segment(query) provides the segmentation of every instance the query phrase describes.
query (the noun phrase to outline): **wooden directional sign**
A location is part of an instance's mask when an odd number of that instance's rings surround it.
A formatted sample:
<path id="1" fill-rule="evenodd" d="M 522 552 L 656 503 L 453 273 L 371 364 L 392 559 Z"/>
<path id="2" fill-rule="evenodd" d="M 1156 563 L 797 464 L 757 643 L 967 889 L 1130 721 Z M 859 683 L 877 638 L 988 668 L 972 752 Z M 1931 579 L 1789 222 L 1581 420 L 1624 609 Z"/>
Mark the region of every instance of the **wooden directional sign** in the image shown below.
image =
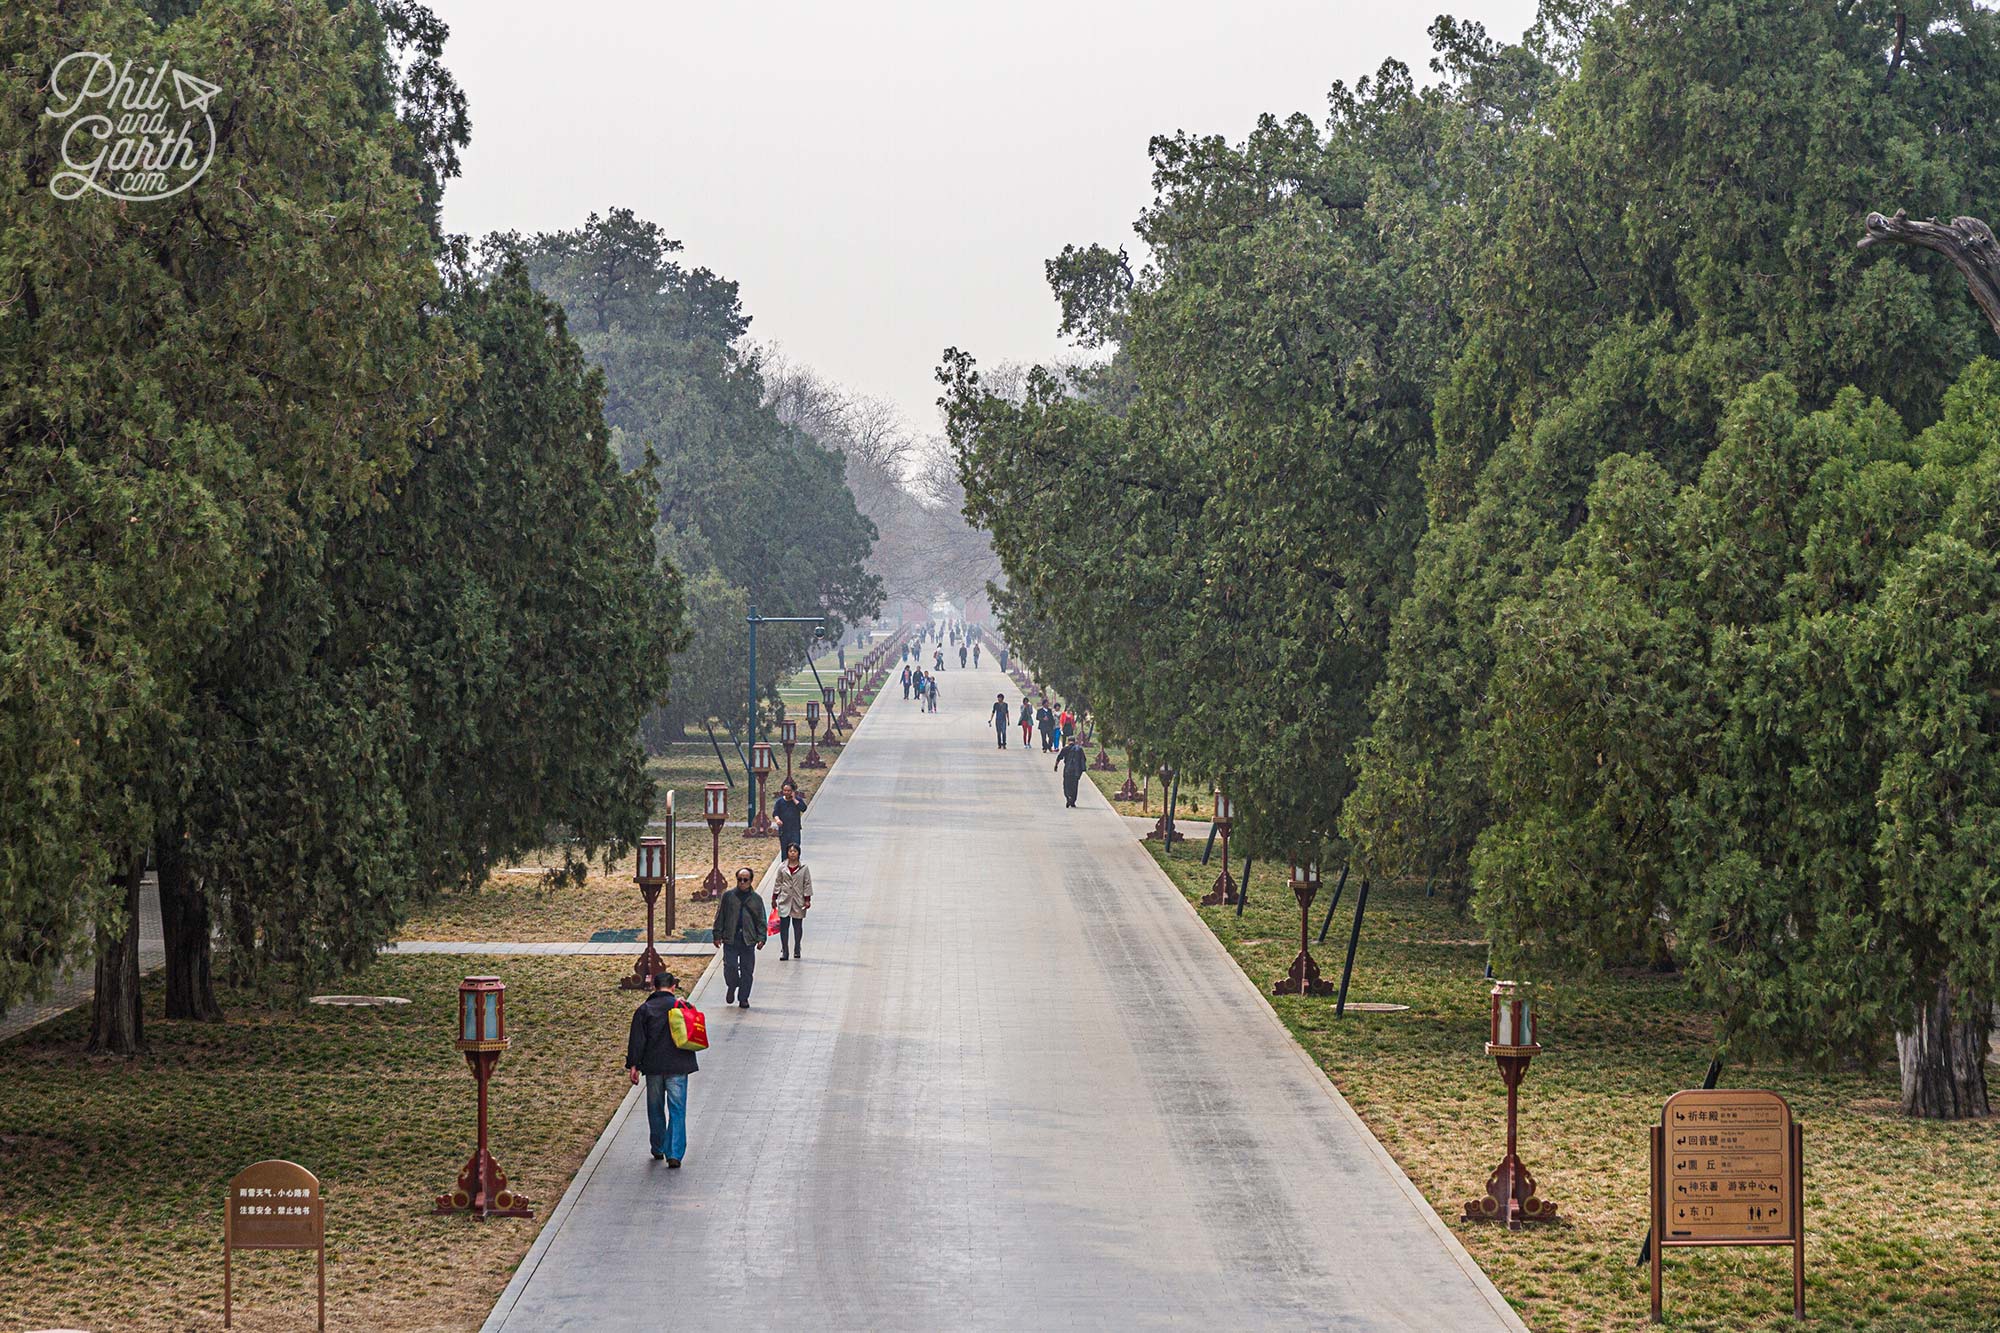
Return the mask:
<path id="1" fill-rule="evenodd" d="M 1661 1321 L 1661 1251 L 1665 1246 L 1791 1245 L 1794 1250 L 1794 1314 L 1803 1318 L 1802 1134 L 1782 1096 L 1762 1090 L 1702 1090 L 1681 1091 L 1666 1100 L 1660 1125 L 1652 1129 L 1653 1230 L 1652 1265 L 1652 1318 Z"/>
<path id="2" fill-rule="evenodd" d="M 302 1166 L 283 1160 L 266 1160 L 242 1169 L 229 1183 L 225 1217 L 225 1329 L 231 1326 L 233 1251 L 241 1249 L 316 1249 L 318 1253 L 318 1327 L 325 1328 L 325 1264 L 324 1209 L 318 1178 Z"/>

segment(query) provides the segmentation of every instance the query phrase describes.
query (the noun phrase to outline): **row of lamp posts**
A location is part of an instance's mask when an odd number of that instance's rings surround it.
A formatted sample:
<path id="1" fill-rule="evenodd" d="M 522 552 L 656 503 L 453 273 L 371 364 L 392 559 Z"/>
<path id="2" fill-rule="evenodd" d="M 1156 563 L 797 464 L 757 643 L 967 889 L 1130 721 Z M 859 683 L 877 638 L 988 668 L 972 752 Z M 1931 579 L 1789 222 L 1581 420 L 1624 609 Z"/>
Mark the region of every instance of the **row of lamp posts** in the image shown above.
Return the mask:
<path id="1" fill-rule="evenodd" d="M 1516 1230 L 1525 1222 L 1553 1220 L 1558 1205 L 1539 1196 L 1535 1180 L 1518 1155 L 1518 1093 L 1533 1057 L 1540 1053 L 1533 1002 L 1513 980 L 1497 980 L 1490 991 L 1489 1033 L 1485 1051 L 1496 1060 L 1507 1095 L 1505 1156 L 1490 1175 L 1484 1195 L 1464 1204 L 1463 1215 L 1467 1220 L 1499 1221 Z M 1300 947 L 1287 974 L 1273 985 L 1274 995 L 1321 996 L 1334 994 L 1335 986 L 1323 978 L 1310 951 L 1310 911 L 1322 885 L 1320 864 L 1309 860 L 1291 862 L 1290 886 L 1300 911 Z M 1198 901 L 1206 906 L 1238 903 L 1240 891 L 1229 872 L 1230 835 L 1237 814 L 1234 800 L 1220 781 L 1214 790 L 1214 824 L 1222 843 L 1223 867 L 1211 890 Z M 1162 767 L 1163 783 L 1171 778 L 1171 771 Z"/>
<path id="2" fill-rule="evenodd" d="M 440 1214 L 470 1213 L 479 1217 L 534 1217 L 533 1203 L 512 1189 L 489 1147 L 489 1085 L 500 1058 L 510 1044 L 506 1023 L 505 984 L 497 976 L 465 976 L 459 985 L 458 1028 L 454 1044 L 465 1058 L 476 1083 L 476 1147 L 449 1191 L 437 1197 L 433 1210 Z M 646 945 L 621 987 L 649 990 L 651 977 L 666 968 L 655 943 L 656 906 L 663 893 L 666 901 L 662 928 L 670 934 L 675 928 L 676 832 L 674 792 L 667 792 L 664 837 L 643 836 L 636 849 L 635 877 L 647 910 Z M 711 830 L 712 866 L 696 899 L 718 897 L 725 883 L 719 868 L 719 837 L 727 818 L 727 786 L 714 781 L 705 785 L 703 815 Z M 770 744 L 753 744 L 752 770 L 758 781 L 757 814 L 769 832 L 762 791 L 773 764 Z M 899 638 L 870 653 L 866 665 L 877 688 L 886 672 L 885 656 Z M 781 724 L 787 779 L 791 778 L 791 756 L 797 737 L 796 722 Z M 868 673 L 858 668 L 843 675 L 843 686 L 858 703 Z M 834 689 L 828 686 L 824 697 L 832 740 Z M 808 728 L 817 728 L 818 700 L 808 705 Z M 804 767 L 824 767 L 824 762 L 810 749 Z M 843 691 L 842 707 L 851 706 Z"/>

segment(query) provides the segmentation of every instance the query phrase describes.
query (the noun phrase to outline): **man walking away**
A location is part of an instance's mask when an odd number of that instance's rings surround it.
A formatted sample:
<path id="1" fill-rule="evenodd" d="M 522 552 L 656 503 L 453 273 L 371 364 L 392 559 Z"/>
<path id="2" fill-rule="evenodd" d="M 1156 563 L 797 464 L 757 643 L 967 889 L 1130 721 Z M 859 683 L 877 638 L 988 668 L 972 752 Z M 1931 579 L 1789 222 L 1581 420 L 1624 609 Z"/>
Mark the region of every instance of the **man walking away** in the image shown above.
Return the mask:
<path id="1" fill-rule="evenodd" d="M 968 652 L 967 648 L 964 644 L 960 644 L 958 652 L 962 670 L 966 667 Z"/>
<path id="2" fill-rule="evenodd" d="M 795 847 L 800 846 L 802 818 L 807 809 L 807 803 L 792 780 L 787 780 L 783 783 L 781 795 L 772 805 L 772 814 L 779 824 L 780 846 Z"/>
<path id="3" fill-rule="evenodd" d="M 687 1076 L 698 1069 L 696 1052 L 678 1047 L 670 1032 L 670 1016 L 681 1003 L 673 992 L 678 980 L 671 973 L 663 971 L 652 976 L 653 991 L 632 1015 L 626 1063 L 631 1083 L 636 1086 L 644 1078 L 651 1157 L 656 1161 L 665 1158 L 669 1168 L 679 1169 L 685 1156 Z"/>
<path id="4" fill-rule="evenodd" d="M 980 646 L 978 642 L 974 642 L 972 649 L 972 661 L 975 668 L 979 665 L 980 657 Z"/>
<path id="5" fill-rule="evenodd" d="M 1072 735 L 1064 744 L 1057 755 L 1056 765 L 1062 769 L 1066 808 L 1076 807 L 1080 779 L 1086 767 L 1087 757 L 1082 747 Z"/>
<path id="6" fill-rule="evenodd" d="M 734 888 L 724 892 L 719 900 L 713 933 L 714 945 L 723 950 L 724 974 L 727 991 L 726 1003 L 735 1003 L 747 1010 L 754 976 L 756 950 L 763 948 L 768 936 L 768 915 L 763 901 L 753 888 L 753 872 L 746 866 L 736 872 Z"/>
<path id="7" fill-rule="evenodd" d="M 997 693 L 995 702 L 991 711 L 995 727 L 999 750 L 1007 749 L 1007 733 L 1010 717 L 1010 710 L 1005 700 L 1004 693 Z"/>
<path id="8" fill-rule="evenodd" d="M 901 674 L 901 680 L 903 695 L 906 700 L 910 698 L 912 673 L 907 662 L 903 667 Z"/>
<path id="9" fill-rule="evenodd" d="M 936 677 L 932 676 L 928 683 L 928 712 L 933 713 L 937 712 L 938 698 L 938 686 Z"/>

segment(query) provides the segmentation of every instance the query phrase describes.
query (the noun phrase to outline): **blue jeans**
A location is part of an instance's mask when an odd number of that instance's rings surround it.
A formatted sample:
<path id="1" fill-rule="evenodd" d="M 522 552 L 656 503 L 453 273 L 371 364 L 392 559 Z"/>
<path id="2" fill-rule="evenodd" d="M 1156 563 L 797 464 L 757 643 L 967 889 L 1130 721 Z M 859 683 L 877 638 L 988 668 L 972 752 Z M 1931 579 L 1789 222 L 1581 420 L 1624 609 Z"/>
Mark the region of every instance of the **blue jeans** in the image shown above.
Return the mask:
<path id="1" fill-rule="evenodd" d="M 687 1075 L 648 1075 L 644 1076 L 651 1151 L 664 1154 L 668 1158 L 680 1160 L 685 1157 L 686 1141 L 685 1114 L 687 1091 Z"/>

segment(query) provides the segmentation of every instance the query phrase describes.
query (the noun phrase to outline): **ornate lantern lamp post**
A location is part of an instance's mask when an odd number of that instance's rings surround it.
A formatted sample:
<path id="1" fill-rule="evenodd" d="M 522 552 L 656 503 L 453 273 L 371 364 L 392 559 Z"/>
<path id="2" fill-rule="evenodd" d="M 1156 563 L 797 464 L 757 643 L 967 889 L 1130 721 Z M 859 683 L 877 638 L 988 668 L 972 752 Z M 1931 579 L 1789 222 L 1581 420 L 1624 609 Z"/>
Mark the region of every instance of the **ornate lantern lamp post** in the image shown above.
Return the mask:
<path id="1" fill-rule="evenodd" d="M 1210 892 L 1200 900 L 1201 905 L 1220 905 L 1236 903 L 1239 894 L 1229 871 L 1230 836 L 1234 815 L 1234 799 L 1227 793 L 1225 785 L 1219 782 L 1214 791 L 1214 822 L 1222 844 L 1222 869 Z"/>
<path id="2" fill-rule="evenodd" d="M 666 838 L 643 837 L 637 850 L 635 877 L 646 906 L 646 947 L 634 964 L 633 971 L 620 980 L 621 989 L 650 990 L 652 977 L 666 968 L 655 948 L 655 906 L 661 892 L 672 884 L 674 875 L 674 794 L 669 790 L 666 813 L 668 834 Z M 669 890 L 666 914 L 665 929 L 670 933 L 674 928 L 674 901 Z"/>
<path id="3" fill-rule="evenodd" d="M 723 783 L 709 782 L 704 787 L 704 817 L 710 828 L 712 840 L 712 866 L 701 887 L 691 896 L 698 901 L 709 901 L 718 898 L 725 887 L 726 882 L 719 868 L 719 836 L 727 817 L 727 788 Z"/>
<path id="4" fill-rule="evenodd" d="M 496 976 L 468 976 L 459 986 L 459 1034 L 455 1044 L 464 1055 L 476 1081 L 478 1105 L 476 1151 L 459 1175 L 453 1191 L 438 1197 L 434 1211 L 439 1215 L 470 1211 L 483 1219 L 495 1216 L 533 1217 L 530 1203 L 510 1190 L 501 1169 L 488 1149 L 488 1084 L 495 1066 L 509 1043 L 505 1028 L 504 985 Z"/>
<path id="5" fill-rule="evenodd" d="M 1517 1092 L 1534 1055 L 1540 1053 L 1531 999 L 1521 994 L 1515 981 L 1496 981 L 1492 990 L 1489 1036 L 1485 1051 L 1496 1058 L 1507 1093 L 1507 1154 L 1489 1178 L 1486 1194 L 1463 1205 L 1465 1219 L 1502 1221 L 1517 1231 L 1523 1221 L 1553 1220 L 1558 1206 L 1537 1196 L 1535 1181 L 1517 1154 Z"/>
<path id="6" fill-rule="evenodd" d="M 767 811 L 768 777 L 774 766 L 772 749 L 769 743 L 760 741 L 752 745 L 750 765 L 755 793 L 754 811 L 746 829 L 746 836 L 759 838 L 773 836 L 773 827 Z"/>
<path id="7" fill-rule="evenodd" d="M 827 766 L 824 760 L 818 755 L 816 747 L 816 735 L 821 712 L 820 700 L 812 699 L 807 702 L 806 710 L 807 716 L 808 753 L 801 762 L 802 769 L 821 769 Z"/>
<path id="8" fill-rule="evenodd" d="M 838 742 L 836 731 L 836 691 L 834 686 L 828 685 L 822 687 L 823 701 L 823 715 L 826 721 L 826 732 L 821 739 L 822 743 L 832 745 Z"/>
<path id="9" fill-rule="evenodd" d="M 1290 884 L 1300 908 L 1301 922 L 1301 948 L 1286 977 L 1277 982 L 1273 988 L 1274 994 L 1307 996 L 1332 994 L 1334 986 L 1322 978 L 1308 947 L 1309 917 L 1310 907 L 1321 886 L 1321 872 L 1317 862 L 1292 862 Z"/>
<path id="10" fill-rule="evenodd" d="M 781 741 L 785 754 L 786 769 L 785 782 L 793 782 L 792 756 L 797 737 L 797 722 L 788 719 L 781 723 Z"/>

